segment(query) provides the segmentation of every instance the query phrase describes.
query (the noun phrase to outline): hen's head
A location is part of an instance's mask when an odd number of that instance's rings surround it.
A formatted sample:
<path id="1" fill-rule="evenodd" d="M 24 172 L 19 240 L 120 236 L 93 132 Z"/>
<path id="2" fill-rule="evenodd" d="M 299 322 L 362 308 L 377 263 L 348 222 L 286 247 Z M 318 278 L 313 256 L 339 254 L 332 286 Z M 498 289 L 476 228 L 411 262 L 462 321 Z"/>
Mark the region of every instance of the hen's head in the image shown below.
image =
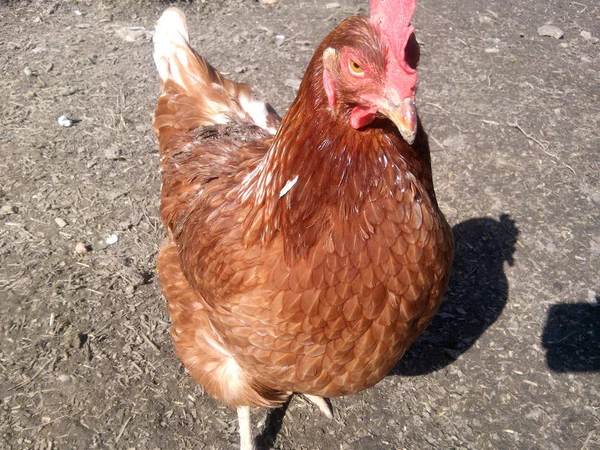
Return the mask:
<path id="1" fill-rule="evenodd" d="M 413 33 L 415 29 L 409 24 L 415 8 L 416 0 L 371 0 L 371 17 L 352 17 L 342 22 L 324 41 L 316 57 L 322 57 L 322 67 L 323 85 L 329 105 L 334 114 L 340 114 L 347 119 L 353 128 L 359 129 L 370 124 L 376 119 L 386 117 L 394 123 L 405 140 L 411 145 L 414 141 L 417 129 L 417 116 L 414 102 L 417 79 L 416 67 L 419 59 L 419 48 Z"/>

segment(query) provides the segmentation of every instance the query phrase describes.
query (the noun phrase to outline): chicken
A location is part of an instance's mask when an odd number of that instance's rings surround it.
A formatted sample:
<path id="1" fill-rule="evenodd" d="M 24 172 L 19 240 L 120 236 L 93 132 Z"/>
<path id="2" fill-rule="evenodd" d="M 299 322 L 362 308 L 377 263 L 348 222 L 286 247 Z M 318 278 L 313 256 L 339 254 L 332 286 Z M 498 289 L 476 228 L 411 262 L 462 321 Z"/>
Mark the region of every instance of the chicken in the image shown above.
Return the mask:
<path id="1" fill-rule="evenodd" d="M 249 406 L 278 407 L 294 393 L 305 395 L 327 414 L 331 414 L 323 398 L 354 394 L 379 382 L 427 326 L 438 309 L 447 286 L 454 252 L 452 233 L 435 200 L 427 138 L 419 123 L 414 102 L 419 51 L 410 23 L 415 7 L 415 0 L 371 0 L 371 17 L 350 17 L 338 25 L 320 44 L 308 66 L 296 99 L 282 120 L 269 105 L 256 99 L 247 85 L 227 80 L 190 47 L 184 14 L 176 8 L 167 9 L 157 23 L 153 52 L 161 86 L 153 127 L 159 142 L 162 188 L 160 214 L 167 236 L 158 258 L 158 272 L 173 324 L 171 331 L 176 352 L 189 373 L 211 395 L 238 410 L 242 450 L 253 448 Z"/>

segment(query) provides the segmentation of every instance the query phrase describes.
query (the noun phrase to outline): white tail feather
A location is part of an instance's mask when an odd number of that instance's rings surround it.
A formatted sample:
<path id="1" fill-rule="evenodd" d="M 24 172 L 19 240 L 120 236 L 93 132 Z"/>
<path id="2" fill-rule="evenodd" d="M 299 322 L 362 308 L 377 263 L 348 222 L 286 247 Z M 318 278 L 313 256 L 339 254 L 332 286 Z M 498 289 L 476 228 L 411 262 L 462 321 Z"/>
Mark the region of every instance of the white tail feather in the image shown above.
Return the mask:
<path id="1" fill-rule="evenodd" d="M 164 11 L 156 25 L 154 39 L 154 60 L 163 86 L 169 80 L 179 85 L 179 92 L 197 96 L 206 88 L 218 93 L 218 96 L 203 96 L 201 107 L 210 118 L 201 125 L 229 123 L 231 117 L 239 117 L 250 121 L 274 135 L 280 120 L 276 114 L 269 111 L 265 103 L 255 98 L 247 88 L 239 89 L 242 85 L 227 80 L 223 80 L 220 75 L 216 76 L 210 66 L 190 48 L 188 30 L 185 16 L 183 12 L 177 8 L 171 7 Z M 214 81 L 217 76 L 219 81 Z"/>
<path id="2" fill-rule="evenodd" d="M 189 41 L 188 31 L 185 16 L 182 11 L 173 7 L 165 10 L 156 25 L 154 39 L 154 60 L 160 77 L 163 84 L 168 78 L 172 79 L 179 84 L 183 85 L 181 76 L 177 71 L 176 66 L 169 63 L 172 58 L 181 61 L 183 67 L 187 66 L 189 51 L 188 49 Z"/>

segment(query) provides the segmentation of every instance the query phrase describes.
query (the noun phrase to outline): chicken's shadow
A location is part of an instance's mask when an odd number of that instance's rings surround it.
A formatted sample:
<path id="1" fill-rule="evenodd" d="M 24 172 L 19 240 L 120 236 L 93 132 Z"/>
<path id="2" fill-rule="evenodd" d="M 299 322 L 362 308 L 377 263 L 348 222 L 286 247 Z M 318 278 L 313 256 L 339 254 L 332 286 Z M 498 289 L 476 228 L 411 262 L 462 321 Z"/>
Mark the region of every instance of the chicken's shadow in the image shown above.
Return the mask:
<path id="1" fill-rule="evenodd" d="M 449 288 L 442 306 L 425 333 L 415 341 L 405 355 L 390 372 L 391 375 L 415 376 L 434 372 L 450 364 L 471 347 L 490 325 L 496 321 L 507 302 L 509 291 L 508 281 L 504 273 L 504 261 L 512 265 L 518 233 L 516 223 L 507 215 L 502 215 L 499 220 L 488 218 L 477 218 L 468 220 L 453 227 L 453 232 L 456 244 L 456 251 Z"/>
<path id="2" fill-rule="evenodd" d="M 274 448 L 276 438 L 280 431 L 291 399 L 291 396 L 281 407 L 267 410 L 268 411 L 263 430 L 255 439 L 256 450 L 268 450 Z"/>

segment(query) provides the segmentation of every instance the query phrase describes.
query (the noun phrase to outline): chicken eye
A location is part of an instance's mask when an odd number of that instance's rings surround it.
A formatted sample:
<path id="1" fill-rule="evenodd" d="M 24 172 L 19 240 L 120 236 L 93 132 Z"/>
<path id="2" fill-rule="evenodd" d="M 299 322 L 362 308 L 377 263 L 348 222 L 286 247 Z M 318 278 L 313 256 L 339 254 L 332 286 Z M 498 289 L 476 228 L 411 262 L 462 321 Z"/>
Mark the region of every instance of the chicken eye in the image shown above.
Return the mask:
<path id="1" fill-rule="evenodd" d="M 360 65 L 355 61 L 351 59 L 348 60 L 348 65 L 351 72 L 356 75 L 360 75 L 359 76 L 364 74 L 364 72 Z"/>

